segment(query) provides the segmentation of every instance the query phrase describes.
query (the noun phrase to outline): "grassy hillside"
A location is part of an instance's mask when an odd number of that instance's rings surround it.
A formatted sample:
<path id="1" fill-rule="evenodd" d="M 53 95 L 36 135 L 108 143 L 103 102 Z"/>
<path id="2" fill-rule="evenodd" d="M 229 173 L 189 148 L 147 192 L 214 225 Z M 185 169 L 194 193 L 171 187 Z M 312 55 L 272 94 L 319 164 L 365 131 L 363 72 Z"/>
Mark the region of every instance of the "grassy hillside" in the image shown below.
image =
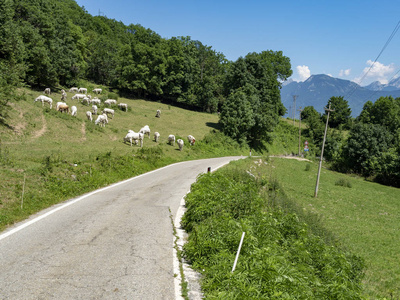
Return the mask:
<path id="1" fill-rule="evenodd" d="M 74 94 L 68 93 L 67 104 L 77 106 L 78 110 L 77 117 L 55 111 L 56 102 L 62 97 L 59 93 L 52 93 L 53 109 L 34 100 L 41 92 L 24 89 L 20 89 L 21 100 L 10 101 L 8 126 L 0 127 L 0 175 L 2 179 L 0 183 L 0 230 L 13 223 L 24 218 L 37 211 L 55 203 L 126 178 L 178 161 L 225 155 L 248 155 L 249 149 L 241 147 L 231 140 L 222 136 L 218 130 L 218 115 L 190 111 L 156 102 L 123 98 L 116 99 L 129 105 L 127 113 L 115 107 L 115 117 L 109 120 L 109 124 L 102 128 L 87 120 L 85 113 L 92 108 L 70 98 Z M 132 146 L 122 141 L 129 129 L 139 131 L 145 124 L 151 127 L 151 136 L 144 139 L 144 147 Z M 181 138 L 186 142 L 182 152 L 175 146 L 167 144 L 168 134 L 174 134 L 176 139 Z M 190 148 L 186 139 L 189 133 L 196 138 L 196 144 Z M 156 143 L 153 138 L 155 130 L 161 134 L 160 142 Z M 155 118 L 157 108 L 161 110 L 161 118 Z M 113 93 L 109 95 L 105 94 L 101 96 L 104 100 L 109 96 L 118 97 Z"/>
<path id="2" fill-rule="evenodd" d="M 398 189 L 366 181 L 361 178 L 342 174 L 323 169 L 321 175 L 318 198 L 314 198 L 314 194 L 318 164 L 308 162 L 276 158 L 272 158 L 262 175 L 277 181 L 280 185 L 283 192 L 294 202 L 301 214 L 309 214 L 322 217 L 323 225 L 337 236 L 343 244 L 353 252 L 364 258 L 366 263 L 365 290 L 369 299 L 384 297 L 388 299 L 400 299 L 400 294 L 399 284 L 400 280 L 399 256 L 400 242 L 400 234 L 398 225 L 400 212 L 400 193 Z"/>

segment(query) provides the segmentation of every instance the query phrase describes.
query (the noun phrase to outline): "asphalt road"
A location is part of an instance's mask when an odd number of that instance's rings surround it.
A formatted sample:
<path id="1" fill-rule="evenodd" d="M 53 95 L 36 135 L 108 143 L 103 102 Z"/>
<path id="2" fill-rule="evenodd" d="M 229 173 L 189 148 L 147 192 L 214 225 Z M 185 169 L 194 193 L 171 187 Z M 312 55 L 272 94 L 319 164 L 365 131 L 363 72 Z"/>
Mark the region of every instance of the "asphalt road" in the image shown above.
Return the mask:
<path id="1" fill-rule="evenodd" d="M 200 173 L 207 172 L 208 166 L 213 170 L 239 157 L 227 157 L 178 163 L 162 168 L 73 199 L 48 209 L 9 229 L 0 235 L 0 299 L 176 299 L 173 262 L 173 230 L 171 220 L 175 218 L 180 201 Z"/>

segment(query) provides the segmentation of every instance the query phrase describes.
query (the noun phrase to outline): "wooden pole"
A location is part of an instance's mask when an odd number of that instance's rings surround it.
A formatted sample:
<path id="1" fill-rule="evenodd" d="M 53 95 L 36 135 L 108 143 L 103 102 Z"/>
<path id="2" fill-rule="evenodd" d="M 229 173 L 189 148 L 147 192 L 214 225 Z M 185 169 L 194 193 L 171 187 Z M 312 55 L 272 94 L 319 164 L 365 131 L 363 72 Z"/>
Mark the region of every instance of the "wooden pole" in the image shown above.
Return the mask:
<path id="1" fill-rule="evenodd" d="M 299 113 L 300 111 L 299 122 L 299 148 L 298 155 L 300 158 L 301 148 L 301 112 L 304 111 L 300 108 L 302 108 L 300 105 Z"/>
<path id="2" fill-rule="evenodd" d="M 325 129 L 324 134 L 323 142 L 322 147 L 320 159 L 318 171 L 316 184 L 314 197 L 317 198 L 318 192 L 319 183 L 320 175 L 322 164 L 324 148 L 324 144 L 325 144 L 327 130 L 329 118 L 330 112 L 332 112 L 335 110 L 331 110 L 331 106 L 329 103 L 329 107 L 328 110 L 325 106 L 324 110 L 328 112 Z"/>
<path id="3" fill-rule="evenodd" d="M 24 173 L 23 189 L 22 192 L 21 205 L 21 209 L 23 209 L 23 203 L 24 195 L 25 183 L 26 177 Z"/>

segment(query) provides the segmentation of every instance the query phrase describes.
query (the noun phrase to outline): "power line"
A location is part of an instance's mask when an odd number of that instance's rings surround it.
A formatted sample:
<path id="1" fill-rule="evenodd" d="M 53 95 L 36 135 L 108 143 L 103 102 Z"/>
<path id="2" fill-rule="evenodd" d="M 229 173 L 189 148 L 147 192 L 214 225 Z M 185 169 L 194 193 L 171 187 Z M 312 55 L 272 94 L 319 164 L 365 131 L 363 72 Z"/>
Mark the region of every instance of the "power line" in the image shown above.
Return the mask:
<path id="1" fill-rule="evenodd" d="M 359 85 L 361 85 L 362 82 L 375 64 L 383 52 L 389 44 L 397 32 L 400 28 L 400 21 L 399 21 L 393 30 L 382 49 L 370 67 L 360 80 L 358 84 Z M 351 97 L 357 88 L 357 86 L 355 86 L 353 90 L 348 94 L 344 97 L 347 98 Z"/>

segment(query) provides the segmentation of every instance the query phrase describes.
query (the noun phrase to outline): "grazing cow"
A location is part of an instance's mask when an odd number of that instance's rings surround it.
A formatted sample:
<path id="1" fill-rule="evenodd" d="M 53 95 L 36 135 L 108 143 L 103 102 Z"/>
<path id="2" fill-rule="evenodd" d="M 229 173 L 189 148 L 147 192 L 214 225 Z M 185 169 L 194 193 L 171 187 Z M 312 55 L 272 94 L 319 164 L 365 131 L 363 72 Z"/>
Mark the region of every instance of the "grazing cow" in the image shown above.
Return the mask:
<path id="1" fill-rule="evenodd" d="M 159 132 L 155 132 L 154 134 L 154 138 L 155 142 L 158 142 L 160 137 L 160 133 Z"/>
<path id="2" fill-rule="evenodd" d="M 76 106 L 72 106 L 71 109 L 71 115 L 76 117 L 77 115 L 77 107 Z"/>
<path id="3" fill-rule="evenodd" d="M 50 98 L 46 96 L 42 95 L 38 96 L 35 100 L 35 102 L 40 101 L 42 102 L 42 106 L 44 106 L 44 102 L 49 103 L 50 107 L 51 110 L 52 108 L 52 104 L 53 100 Z"/>
<path id="4" fill-rule="evenodd" d="M 175 136 L 171 134 L 171 135 L 168 136 L 168 142 L 169 144 L 174 145 L 175 143 Z"/>
<path id="5" fill-rule="evenodd" d="M 139 140 L 140 142 L 140 147 L 143 147 L 143 134 L 139 132 L 140 133 L 137 133 L 131 130 L 129 130 L 127 135 L 124 138 L 124 142 L 128 142 L 129 141 L 132 147 L 132 140 L 133 142 L 134 140 L 136 145 Z"/>
<path id="6" fill-rule="evenodd" d="M 79 93 L 82 93 L 87 94 L 87 88 L 80 87 L 78 90 Z"/>
<path id="7" fill-rule="evenodd" d="M 118 106 L 121 110 L 123 110 L 127 111 L 128 109 L 128 105 L 125 103 L 119 103 Z"/>
<path id="8" fill-rule="evenodd" d="M 86 115 L 89 121 L 90 119 L 91 123 L 93 119 L 92 118 L 92 112 L 91 111 L 87 111 L 86 114 Z"/>
<path id="9" fill-rule="evenodd" d="M 195 139 L 192 135 L 188 135 L 188 138 L 187 136 L 190 145 L 194 145 L 195 143 Z"/>
<path id="10" fill-rule="evenodd" d="M 110 115 L 109 114 L 112 116 L 113 119 L 115 112 L 113 109 L 108 108 L 104 108 L 102 112 L 104 114 Z"/>
<path id="11" fill-rule="evenodd" d="M 178 147 L 179 145 L 179 150 L 182 151 L 184 145 L 184 141 L 182 139 L 178 139 L 177 141 Z"/>
<path id="12" fill-rule="evenodd" d="M 150 139 L 150 129 L 148 125 L 145 125 L 145 126 L 141 128 L 139 132 L 144 134 L 145 135 L 147 134 Z"/>
<path id="13" fill-rule="evenodd" d="M 69 111 L 69 106 L 66 104 L 60 104 L 57 109 L 59 112 L 64 112 L 68 113 Z"/>

